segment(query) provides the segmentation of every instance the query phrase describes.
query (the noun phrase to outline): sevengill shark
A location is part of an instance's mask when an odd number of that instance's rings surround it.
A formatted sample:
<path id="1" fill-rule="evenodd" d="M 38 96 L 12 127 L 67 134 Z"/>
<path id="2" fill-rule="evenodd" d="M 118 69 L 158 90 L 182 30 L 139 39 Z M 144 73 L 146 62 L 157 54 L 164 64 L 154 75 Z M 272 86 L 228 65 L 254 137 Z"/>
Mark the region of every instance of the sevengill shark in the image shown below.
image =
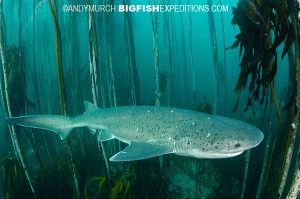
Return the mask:
<path id="1" fill-rule="evenodd" d="M 128 161 L 139 160 L 154 157 L 165 154 L 173 154 L 198 158 L 208 158 L 212 159 L 219 158 L 227 158 L 236 156 L 247 150 L 257 146 L 263 139 L 264 135 L 259 129 L 247 123 L 233 119 L 219 116 L 206 114 L 189 110 L 167 107 L 141 106 L 128 106 L 102 109 L 95 106 L 89 102 L 84 102 L 85 106 L 85 113 L 74 118 L 58 115 L 33 115 L 9 118 L 5 121 L 11 125 L 16 124 L 21 126 L 48 130 L 54 132 L 59 135 L 62 140 L 67 138 L 73 128 L 80 127 L 88 127 L 92 133 L 99 132 L 98 139 L 102 141 L 110 140 L 115 138 L 130 145 L 123 150 L 110 158 L 111 161 Z"/>

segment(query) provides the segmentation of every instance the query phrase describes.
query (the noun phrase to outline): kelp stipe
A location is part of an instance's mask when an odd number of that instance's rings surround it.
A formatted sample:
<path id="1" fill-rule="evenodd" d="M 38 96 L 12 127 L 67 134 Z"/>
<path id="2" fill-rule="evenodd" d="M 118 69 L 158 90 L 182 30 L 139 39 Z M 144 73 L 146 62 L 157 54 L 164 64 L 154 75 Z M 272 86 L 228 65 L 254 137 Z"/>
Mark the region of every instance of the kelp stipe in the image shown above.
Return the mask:
<path id="1" fill-rule="evenodd" d="M 218 53 L 218 49 L 216 31 L 215 21 L 213 12 L 208 12 L 208 16 L 209 22 L 208 20 L 210 35 L 210 39 L 212 48 L 213 60 L 214 71 L 213 75 L 214 91 L 214 96 L 213 113 L 216 114 L 218 113 L 219 107 L 220 97 L 220 93 L 219 89 L 220 85 L 218 75 L 220 68 L 218 59 L 219 59 Z M 207 0 L 207 4 L 210 6 L 212 6 L 212 0 Z"/>
<path id="2" fill-rule="evenodd" d="M 130 104 L 135 105 L 139 104 L 140 100 L 140 93 L 139 78 L 137 70 L 136 55 L 135 44 L 133 28 L 132 21 L 132 14 L 129 12 L 125 12 L 124 15 L 124 38 L 126 50 L 127 58 L 127 65 L 129 78 L 130 92 L 130 96 L 131 100 Z M 123 0 L 124 5 L 129 4 L 127 0 Z"/>
<path id="3" fill-rule="evenodd" d="M 100 71 L 100 79 L 101 87 L 100 85 L 100 90 L 99 92 L 98 74 L 98 70 L 102 71 L 101 70 L 99 63 L 98 50 L 98 43 L 96 27 L 95 20 L 93 12 L 91 12 L 90 10 L 88 19 L 89 21 L 89 59 L 90 67 L 91 87 L 94 106 L 98 106 L 99 102 L 99 96 L 101 96 L 103 106 L 105 106 L 104 95 L 103 87 L 102 84 L 101 79 L 102 81 L 101 74 L 102 74 Z M 99 134 L 98 130 L 96 133 L 99 150 L 99 152 L 101 151 L 103 155 L 103 157 L 105 161 L 108 177 L 110 177 L 110 172 L 109 165 L 104 145 L 100 139 L 98 139 Z M 87 5 L 91 5 L 89 1 L 87 0 Z"/>
<path id="4" fill-rule="evenodd" d="M 5 21 L 3 11 L 3 0 L 0 0 L 0 56 L 1 58 L 3 79 L 1 80 L 0 79 L 1 84 L 1 88 L 2 104 L 6 107 L 4 108 L 6 116 L 7 117 L 11 117 L 12 115 L 11 107 L 10 103 L 8 87 L 7 67 L 6 63 L 7 59 L 6 54 L 6 37 L 5 39 L 6 32 Z M 10 127 L 9 130 L 14 150 L 16 155 L 20 161 L 21 163 L 22 168 L 25 173 L 26 178 L 29 184 L 33 197 L 36 197 L 36 193 L 35 188 L 31 179 L 31 177 L 26 165 L 17 136 L 15 127 Z M 3 81 L 4 85 L 2 85 L 2 81 Z"/>
<path id="5" fill-rule="evenodd" d="M 154 13 L 150 12 L 151 16 L 152 34 L 152 40 L 153 50 L 153 54 L 155 77 L 155 104 L 156 106 L 160 106 L 160 99 L 161 95 L 160 90 L 159 74 L 160 68 L 159 46 L 158 39 L 159 18 L 159 13 Z M 153 2 L 156 3 L 160 1 L 155 1 Z"/>
<path id="6" fill-rule="evenodd" d="M 56 64 L 57 68 L 58 90 L 60 106 L 60 113 L 63 115 L 67 115 L 67 95 L 65 86 L 63 68 L 62 45 L 61 32 L 58 17 L 57 5 L 56 0 L 47 0 L 50 11 L 52 18 L 54 32 L 55 46 Z M 80 193 L 78 185 L 78 178 L 76 170 L 76 165 L 75 165 L 71 146 L 69 138 L 68 138 L 66 143 L 65 143 L 68 147 L 73 169 L 73 177 L 76 189 L 76 196 L 74 197 L 80 197 Z"/>

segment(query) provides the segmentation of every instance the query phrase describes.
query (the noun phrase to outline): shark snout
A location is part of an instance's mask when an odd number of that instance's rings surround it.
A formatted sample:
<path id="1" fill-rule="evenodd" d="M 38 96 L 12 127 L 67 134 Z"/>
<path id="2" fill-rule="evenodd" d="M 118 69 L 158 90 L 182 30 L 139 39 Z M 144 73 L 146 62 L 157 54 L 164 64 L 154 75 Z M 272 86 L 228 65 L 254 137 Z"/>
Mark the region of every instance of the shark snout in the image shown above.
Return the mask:
<path id="1" fill-rule="evenodd" d="M 264 139 L 264 135 L 258 128 L 257 130 L 252 137 L 253 143 L 253 147 L 255 147 L 259 145 L 262 141 Z"/>
<path id="2" fill-rule="evenodd" d="M 250 128 L 246 130 L 244 134 L 245 136 L 243 140 L 241 142 L 240 146 L 236 145 L 234 146 L 238 148 L 240 147 L 240 150 L 248 150 L 253 148 L 257 146 L 261 143 L 264 138 L 264 134 L 257 128 L 252 126 Z"/>

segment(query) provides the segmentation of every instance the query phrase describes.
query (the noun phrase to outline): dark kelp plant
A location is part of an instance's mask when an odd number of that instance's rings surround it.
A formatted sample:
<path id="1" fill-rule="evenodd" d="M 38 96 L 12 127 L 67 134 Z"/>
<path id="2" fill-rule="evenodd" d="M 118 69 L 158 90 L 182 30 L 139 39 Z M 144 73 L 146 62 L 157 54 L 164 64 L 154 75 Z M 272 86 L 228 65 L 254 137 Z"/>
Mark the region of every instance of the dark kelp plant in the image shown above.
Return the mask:
<path id="1" fill-rule="evenodd" d="M 259 101 L 260 104 L 263 104 L 269 90 L 277 112 L 278 120 L 278 129 L 274 134 L 274 139 L 268 161 L 265 157 L 261 177 L 256 198 L 274 198 L 278 196 L 283 197 L 287 194 L 286 185 L 287 177 L 291 172 L 291 159 L 297 155 L 292 152 L 297 153 L 299 146 L 295 145 L 296 139 L 296 131 L 298 120 L 298 112 L 299 106 L 297 103 L 299 96 L 298 89 L 299 91 L 299 40 L 295 40 L 299 34 L 299 20 L 298 16 L 299 8 L 299 2 L 295 1 L 271 0 L 253 0 L 255 1 L 240 0 L 233 9 L 232 25 L 239 27 L 240 33 L 236 35 L 236 40 L 230 48 L 233 49 L 239 47 L 240 65 L 241 69 L 235 90 L 238 94 L 248 88 L 248 101 L 243 113 L 247 111 L 249 107 L 254 105 L 255 101 Z M 275 93 L 274 82 L 277 72 L 278 62 L 282 61 L 287 54 L 289 63 L 287 70 L 289 70 L 289 101 L 281 111 Z M 286 112 L 284 120 L 282 118 L 282 111 Z M 239 96 L 234 111 L 235 112 L 239 102 Z M 284 147 L 283 151 L 276 151 L 280 147 Z M 293 43 L 296 50 L 293 52 Z M 271 169 L 271 165 L 277 168 Z M 281 45 L 284 48 L 280 49 Z"/>

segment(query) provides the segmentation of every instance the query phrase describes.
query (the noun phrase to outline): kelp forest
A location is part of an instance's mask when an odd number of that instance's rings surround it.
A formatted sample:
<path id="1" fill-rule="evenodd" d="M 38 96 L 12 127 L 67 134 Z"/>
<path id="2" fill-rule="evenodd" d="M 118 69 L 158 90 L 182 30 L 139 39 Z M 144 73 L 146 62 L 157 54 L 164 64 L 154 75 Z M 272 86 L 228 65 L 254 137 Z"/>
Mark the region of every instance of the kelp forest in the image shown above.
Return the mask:
<path id="1" fill-rule="evenodd" d="M 239 0 L 235 1 L 159 0 L 140 1 L 88 0 L 73 1 L 63 0 L 0 0 L 0 96 L 1 100 L 0 115 L 0 166 L 0 198 L 107 198 L 112 199 L 143 198 L 231 198 L 297 198 L 300 188 L 299 132 L 300 82 L 300 0 Z M 84 113 L 84 101 L 88 101 L 100 108 L 142 105 L 176 107 L 234 118 L 254 125 L 264 133 L 264 139 L 259 146 L 233 158 L 219 159 L 201 159 L 178 156 L 170 154 L 144 160 L 124 162 L 112 162 L 108 159 L 128 145 L 116 139 L 101 141 L 98 130 L 92 134 L 88 128 L 75 128 L 66 140 L 44 130 L 7 125 L 5 119 L 16 116 L 46 114 L 76 116 Z M 216 4 L 223 5 L 223 12 L 123 12 L 65 11 L 66 6 L 107 5 L 131 5 L 136 3 L 149 5 L 187 5 L 204 4 L 211 6 Z"/>

